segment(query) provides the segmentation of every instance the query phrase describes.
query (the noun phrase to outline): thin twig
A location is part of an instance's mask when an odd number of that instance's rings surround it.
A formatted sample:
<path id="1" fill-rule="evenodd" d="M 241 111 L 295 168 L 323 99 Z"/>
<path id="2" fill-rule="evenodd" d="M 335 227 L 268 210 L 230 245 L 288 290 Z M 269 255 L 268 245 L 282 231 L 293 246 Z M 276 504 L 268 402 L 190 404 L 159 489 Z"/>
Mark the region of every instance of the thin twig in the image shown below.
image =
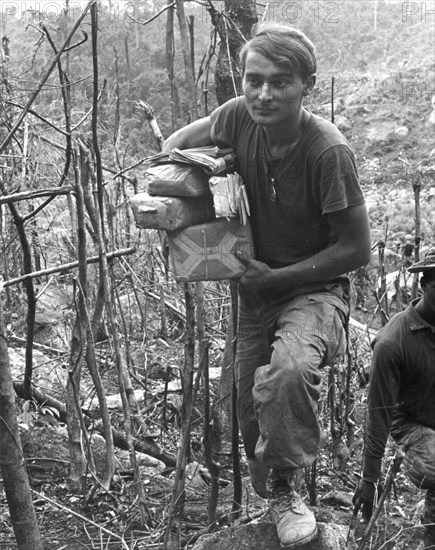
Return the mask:
<path id="1" fill-rule="evenodd" d="M 60 133 L 66 136 L 68 135 L 68 133 L 60 128 L 56 124 L 51 122 L 47 119 L 32 109 L 28 108 L 26 111 L 42 121 L 49 126 Z M 6 101 L 6 104 L 23 109 L 25 109 L 25 106 L 21 105 L 21 104 L 10 101 Z"/>
<path id="2" fill-rule="evenodd" d="M 385 484 L 384 490 L 379 498 L 377 505 L 366 528 L 357 550 L 363 550 L 365 547 L 369 538 L 374 525 L 379 515 L 384 503 L 390 492 L 393 484 L 394 479 L 396 475 L 399 471 L 404 457 L 404 452 L 398 449 L 394 458 L 393 463 Z"/>
<path id="3" fill-rule="evenodd" d="M 88 523 L 101 530 L 107 534 L 112 536 L 121 541 L 123 548 L 130 550 L 123 536 L 120 536 L 113 532 L 103 527 L 95 522 L 71 509 L 64 506 L 51 499 L 45 495 L 36 491 L 32 488 L 32 492 L 40 498 L 46 501 L 62 510 L 66 511 L 86 523 Z"/>
<path id="4" fill-rule="evenodd" d="M 130 19 L 136 23 L 142 25 L 146 25 L 151 22 L 157 18 L 165 11 L 170 8 L 174 7 L 176 4 L 176 2 L 172 2 L 172 3 L 167 5 L 164 7 L 156 14 L 147 20 L 142 22 L 138 20 L 131 16 L 132 15 L 127 14 Z"/>

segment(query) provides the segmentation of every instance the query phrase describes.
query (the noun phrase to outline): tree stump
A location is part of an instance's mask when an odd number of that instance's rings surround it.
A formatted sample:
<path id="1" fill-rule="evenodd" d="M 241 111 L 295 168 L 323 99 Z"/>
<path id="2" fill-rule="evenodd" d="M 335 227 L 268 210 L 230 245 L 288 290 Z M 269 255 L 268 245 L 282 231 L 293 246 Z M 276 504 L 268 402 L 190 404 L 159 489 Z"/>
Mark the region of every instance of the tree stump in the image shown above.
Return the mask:
<path id="1" fill-rule="evenodd" d="M 205 535 L 200 538 L 192 550 L 253 550 L 282 550 L 276 533 L 276 529 L 273 523 L 260 522 L 239 526 L 231 527 L 212 534 Z M 328 523 L 318 523 L 318 533 L 316 538 L 304 546 L 299 546 L 297 550 L 355 550 L 356 546 L 355 540 L 352 532 L 349 533 L 349 528 L 343 525 Z"/>

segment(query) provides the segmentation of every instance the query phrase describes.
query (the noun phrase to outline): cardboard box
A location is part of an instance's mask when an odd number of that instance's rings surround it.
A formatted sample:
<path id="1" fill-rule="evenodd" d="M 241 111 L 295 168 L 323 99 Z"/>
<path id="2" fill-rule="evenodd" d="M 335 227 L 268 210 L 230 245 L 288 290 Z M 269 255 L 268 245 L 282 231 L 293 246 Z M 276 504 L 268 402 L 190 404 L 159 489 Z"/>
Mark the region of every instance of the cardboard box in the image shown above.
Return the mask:
<path id="1" fill-rule="evenodd" d="M 208 186 L 209 176 L 200 167 L 192 165 L 176 163 L 169 163 L 167 164 L 162 164 L 150 167 L 146 172 L 147 186 L 147 192 L 151 195 L 179 197 L 195 197 L 204 196 L 210 194 L 209 185 Z"/>
<path id="2" fill-rule="evenodd" d="M 144 192 L 133 196 L 130 200 L 131 207 L 133 212 L 137 227 L 143 228 L 163 230 L 175 230 L 214 219 L 215 215 L 212 194 L 206 196 L 194 198 L 167 197 L 161 196 L 152 196 Z"/>
<path id="3" fill-rule="evenodd" d="M 252 236 L 249 224 L 243 226 L 238 218 L 228 219 L 222 217 L 209 222 L 189 227 L 179 231 L 168 232 L 169 257 L 171 269 L 177 281 L 222 280 L 241 277 L 246 270 L 245 266 L 235 256 L 236 251 L 242 250 L 248 258 L 253 258 L 253 247 Z"/>

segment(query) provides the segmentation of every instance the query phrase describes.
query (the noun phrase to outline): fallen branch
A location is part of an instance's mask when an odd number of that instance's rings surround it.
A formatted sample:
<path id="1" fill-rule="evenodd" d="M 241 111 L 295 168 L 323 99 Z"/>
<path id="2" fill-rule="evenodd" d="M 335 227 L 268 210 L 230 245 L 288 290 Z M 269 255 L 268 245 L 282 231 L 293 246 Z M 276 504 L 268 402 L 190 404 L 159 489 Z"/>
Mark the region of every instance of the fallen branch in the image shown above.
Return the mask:
<path id="1" fill-rule="evenodd" d="M 176 464 L 176 456 L 161 449 L 159 445 L 150 438 L 145 436 L 140 440 L 133 440 L 133 446 L 136 451 L 148 455 L 161 461 L 169 468 L 175 468 Z M 59 421 L 66 424 L 66 407 L 64 403 L 34 387 L 32 389 L 32 398 L 40 405 L 46 405 L 55 408 L 59 413 Z M 121 432 L 112 428 L 113 440 L 116 447 L 123 450 L 129 450 L 127 442 L 125 438 Z M 13 383 L 14 389 L 18 397 L 26 399 L 22 382 L 14 381 Z M 96 431 L 104 437 L 103 424 L 99 422 L 92 427 Z M 89 418 L 91 416 L 88 411 L 83 409 L 83 414 Z"/>
<path id="2" fill-rule="evenodd" d="M 26 280 L 50 274 L 72 269 L 80 266 L 78 261 L 74 261 L 69 263 L 39 271 L 26 274 L 22 276 L 0 283 L 0 289 L 13 285 Z M 130 254 L 136 251 L 135 246 L 130 248 L 106 253 L 107 259 L 111 259 L 117 257 Z M 95 256 L 87 259 L 87 263 L 94 263 L 99 261 L 100 257 L 99 256 Z"/>
<path id="3" fill-rule="evenodd" d="M 145 438 L 140 441 L 133 439 L 133 446 L 136 451 L 148 455 L 161 461 L 169 468 L 175 468 L 176 464 L 176 456 L 161 449 L 159 445 L 150 438 Z M 129 450 L 128 444 L 126 439 L 120 431 L 112 429 L 113 439 L 115 446 L 123 450 Z M 99 422 L 98 424 L 92 427 L 104 437 L 103 428 Z"/>
<path id="4" fill-rule="evenodd" d="M 34 348 L 43 350 L 47 352 L 47 353 L 51 353 L 60 356 L 66 356 L 70 353 L 68 351 L 56 348 L 52 346 L 41 344 L 37 342 L 34 342 L 33 345 Z M 8 336 L 8 340 L 23 344 L 26 344 L 26 339 L 19 337 L 14 334 Z"/>

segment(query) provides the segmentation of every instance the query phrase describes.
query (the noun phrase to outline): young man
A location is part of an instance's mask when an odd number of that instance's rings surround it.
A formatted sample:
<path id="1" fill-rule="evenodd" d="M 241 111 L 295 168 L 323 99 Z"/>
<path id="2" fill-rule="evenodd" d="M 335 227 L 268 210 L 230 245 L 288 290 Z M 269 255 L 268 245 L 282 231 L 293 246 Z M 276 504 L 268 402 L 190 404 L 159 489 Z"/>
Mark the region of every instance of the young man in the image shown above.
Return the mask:
<path id="1" fill-rule="evenodd" d="M 389 434 L 404 448 L 405 454 L 402 470 L 417 487 L 427 490 L 423 520 L 426 525 L 425 532 L 424 548 L 435 550 L 435 248 L 431 248 L 423 260 L 409 267 L 410 273 L 421 272 L 420 286 L 423 292 L 422 296 L 411 303 L 406 310 L 395 315 L 381 330 L 374 340 L 371 377 L 368 400 L 363 465 L 363 476 L 354 496 L 355 506 L 362 506 L 362 514 L 367 520 L 371 516 L 376 488 L 381 476 L 381 464 Z"/>
<path id="2" fill-rule="evenodd" d="M 282 547 L 293 548 L 314 538 L 316 531 L 315 517 L 293 489 L 297 472 L 314 461 L 317 454 L 320 432 L 317 416 L 317 404 L 322 382 L 320 367 L 329 364 L 345 347 L 344 325 L 348 312 L 349 283 L 344 274 L 366 264 L 371 256 L 368 219 L 352 152 L 347 142 L 333 124 L 312 114 L 303 107 L 302 98 L 310 93 L 315 83 L 316 61 L 314 46 L 303 33 L 284 25 L 270 24 L 263 27 L 241 50 L 240 59 L 243 75 L 244 96 L 230 100 L 208 116 L 172 134 L 165 144 L 165 150 L 211 144 L 233 148 L 237 154 L 238 168 L 248 192 L 256 256 L 251 262 L 241 257 L 247 268 L 239 284 L 239 327 L 237 343 L 236 370 L 238 397 L 237 410 L 253 486 L 260 496 L 268 498 Z"/>

